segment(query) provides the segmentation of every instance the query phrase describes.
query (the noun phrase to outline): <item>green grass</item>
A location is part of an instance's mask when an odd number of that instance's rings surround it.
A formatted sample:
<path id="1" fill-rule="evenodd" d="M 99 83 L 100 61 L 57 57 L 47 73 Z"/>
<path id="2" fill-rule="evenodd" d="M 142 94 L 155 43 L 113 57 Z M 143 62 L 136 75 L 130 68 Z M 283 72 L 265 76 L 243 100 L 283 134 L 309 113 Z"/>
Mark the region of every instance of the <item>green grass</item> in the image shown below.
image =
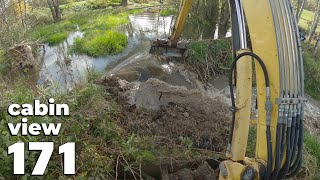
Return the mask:
<path id="1" fill-rule="evenodd" d="M 319 173 L 320 165 L 320 140 L 316 137 L 312 135 L 308 132 L 305 132 L 304 135 L 304 144 L 305 148 L 304 153 L 304 166 L 311 172 L 309 172 L 312 179 L 318 179 L 320 176 L 320 171 Z"/>
<path id="2" fill-rule="evenodd" d="M 87 54 L 87 55 L 95 57 L 104 55 L 115 54 L 121 52 L 126 47 L 127 43 L 127 38 L 124 34 L 117 32 L 111 30 L 103 31 L 96 30 L 89 33 L 86 33 L 83 38 L 77 38 L 75 41 L 73 48 L 74 52 Z"/>
<path id="3" fill-rule="evenodd" d="M 314 98 L 318 100 L 320 100 L 320 64 L 317 59 L 313 56 L 312 56 L 310 52 L 306 51 L 303 55 L 304 61 L 305 83 L 305 88 L 308 94 Z"/>
<path id="4" fill-rule="evenodd" d="M 69 33 L 75 30 L 76 30 L 76 24 L 72 23 L 69 21 L 65 21 L 54 24 L 53 24 L 46 26 L 37 28 L 33 31 L 32 36 L 34 39 L 39 40 L 46 43 L 49 43 L 49 45 L 54 45 L 62 42 L 67 39 Z"/>
<path id="5" fill-rule="evenodd" d="M 112 30 L 116 31 L 122 26 L 130 22 L 128 16 L 130 14 L 135 14 L 140 12 L 144 10 L 131 10 L 127 11 L 126 9 L 120 9 L 114 10 L 115 9 L 91 10 L 81 11 L 81 13 L 73 13 L 72 15 L 68 15 L 67 18 L 60 22 L 46 26 L 36 28 L 32 33 L 33 39 L 39 40 L 45 43 L 49 43 L 49 45 L 53 45 L 58 44 L 62 42 L 67 39 L 69 33 L 75 31 L 79 27 L 81 31 L 85 32 L 90 34 L 91 31 L 97 31 L 95 30 L 103 31 Z"/>
<path id="6" fill-rule="evenodd" d="M 314 17 L 314 12 L 312 12 L 307 10 L 303 10 L 301 17 L 301 19 L 299 21 L 299 27 L 301 27 L 305 33 L 308 32 Z M 318 25 L 317 32 L 320 32 L 320 28 Z"/>
<path id="7" fill-rule="evenodd" d="M 50 45 L 54 45 L 59 43 L 67 39 L 68 35 L 68 32 L 58 32 L 60 33 L 56 33 L 48 37 L 46 40 L 49 44 Z"/>
<path id="8" fill-rule="evenodd" d="M 160 16 L 169 16 L 177 14 L 177 10 L 176 9 L 168 8 L 169 9 L 164 9 L 160 11 Z"/>

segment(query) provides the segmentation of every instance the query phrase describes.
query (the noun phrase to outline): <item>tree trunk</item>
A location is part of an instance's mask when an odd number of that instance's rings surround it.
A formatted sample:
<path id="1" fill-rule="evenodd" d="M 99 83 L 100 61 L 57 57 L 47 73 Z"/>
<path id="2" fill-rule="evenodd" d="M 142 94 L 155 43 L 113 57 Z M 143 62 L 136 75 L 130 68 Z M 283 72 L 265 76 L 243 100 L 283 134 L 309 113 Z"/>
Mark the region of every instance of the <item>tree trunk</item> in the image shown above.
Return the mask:
<path id="1" fill-rule="evenodd" d="M 313 55 L 316 55 L 320 42 L 320 33 L 317 33 L 317 36 L 315 45 L 313 51 Z"/>
<path id="2" fill-rule="evenodd" d="M 316 9 L 314 17 L 309 33 L 309 43 L 311 42 L 318 26 L 319 21 L 320 17 L 319 18 L 320 14 L 320 0 L 318 0 L 317 3 Z"/>
<path id="3" fill-rule="evenodd" d="M 221 1 L 223 1 L 222 4 L 220 16 L 220 20 L 218 30 L 218 36 L 219 40 L 221 38 L 225 38 L 227 32 L 229 28 L 229 24 L 230 14 L 228 4 L 228 2 L 224 0 Z"/>
<path id="4" fill-rule="evenodd" d="M 300 19 L 304 8 L 305 2 L 305 0 L 299 0 L 298 3 L 298 4 L 296 15 L 297 21 L 298 23 Z"/>
<path id="5" fill-rule="evenodd" d="M 122 6 L 126 7 L 128 4 L 128 0 L 122 0 L 121 5 Z"/>
<path id="6" fill-rule="evenodd" d="M 48 5 L 52 14 L 53 19 L 56 23 L 57 22 L 61 20 L 61 14 L 59 6 L 59 0 L 47 0 Z"/>

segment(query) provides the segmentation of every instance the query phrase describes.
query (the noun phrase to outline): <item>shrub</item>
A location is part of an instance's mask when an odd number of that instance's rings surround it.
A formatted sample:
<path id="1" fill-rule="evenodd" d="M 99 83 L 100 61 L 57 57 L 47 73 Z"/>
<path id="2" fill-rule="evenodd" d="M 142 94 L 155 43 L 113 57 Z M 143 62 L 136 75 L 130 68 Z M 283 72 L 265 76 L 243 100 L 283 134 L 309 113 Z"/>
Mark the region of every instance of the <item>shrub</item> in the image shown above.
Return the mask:
<path id="1" fill-rule="evenodd" d="M 89 33 L 86 33 L 84 37 L 75 39 L 75 42 L 72 49 L 76 52 L 81 53 L 87 54 L 87 55 L 96 57 L 97 56 L 107 55 L 111 54 L 115 54 L 120 52 L 124 49 L 127 44 L 127 38 L 124 34 L 117 32 L 111 30 L 103 31 L 96 30 Z"/>

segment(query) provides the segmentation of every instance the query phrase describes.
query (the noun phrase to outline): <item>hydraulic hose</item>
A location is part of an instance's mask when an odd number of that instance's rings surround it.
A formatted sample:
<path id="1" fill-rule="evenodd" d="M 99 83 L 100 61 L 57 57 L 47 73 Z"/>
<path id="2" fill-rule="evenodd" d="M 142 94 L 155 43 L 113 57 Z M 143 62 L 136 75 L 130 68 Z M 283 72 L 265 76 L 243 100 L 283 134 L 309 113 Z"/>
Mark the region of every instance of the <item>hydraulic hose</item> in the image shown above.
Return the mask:
<path id="1" fill-rule="evenodd" d="M 235 122 L 235 114 L 237 110 L 236 106 L 235 101 L 233 86 L 233 72 L 237 62 L 240 58 L 246 56 L 250 56 L 257 61 L 260 65 L 263 71 L 265 80 L 266 90 L 266 107 L 267 113 L 266 111 L 267 117 L 267 127 L 266 129 L 267 147 L 268 160 L 267 165 L 267 175 L 271 174 L 272 168 L 272 148 L 271 131 L 270 127 L 271 115 L 271 108 L 270 87 L 270 83 L 267 69 L 264 63 L 260 57 L 254 53 L 252 52 L 245 52 L 240 54 L 235 58 L 235 59 L 230 66 L 229 83 L 230 92 L 231 98 L 231 103 L 232 105 L 230 109 L 232 112 L 232 119 L 230 133 L 228 145 L 228 149 L 230 150 L 232 141 Z M 268 176 L 264 178 L 268 179 Z"/>
<path id="2" fill-rule="evenodd" d="M 299 122 L 299 116 L 301 115 L 297 114 L 295 119 L 296 119 L 295 125 L 295 129 L 294 127 L 295 131 L 293 144 L 293 148 L 292 152 L 293 150 L 293 155 L 291 157 L 291 162 L 294 162 L 295 158 L 299 157 L 296 155 L 297 146 L 298 148 L 299 133 L 298 122 L 299 124 L 298 120 Z"/>
<path id="3" fill-rule="evenodd" d="M 289 178 L 292 177 L 298 173 L 302 165 L 302 154 L 303 138 L 303 119 L 300 115 L 299 118 L 298 123 L 299 133 L 298 148 L 297 157 L 295 161 L 291 167 L 289 169 L 289 174 L 286 175 L 285 178 Z"/>
<path id="4" fill-rule="evenodd" d="M 291 158 L 291 140 L 290 142 L 291 136 L 290 138 L 291 134 L 291 127 L 288 126 L 287 129 L 287 136 L 286 140 L 287 139 L 286 143 L 287 147 L 286 154 L 286 158 L 283 168 L 281 168 L 280 172 L 278 174 L 277 179 L 282 179 L 287 173 L 290 167 L 291 161 L 290 162 Z"/>
<path id="5" fill-rule="evenodd" d="M 281 149 L 282 145 L 281 140 L 283 134 L 284 136 L 285 132 L 282 132 L 282 124 L 278 123 L 276 133 L 276 148 L 275 152 L 276 150 L 275 159 L 275 165 L 274 170 L 271 175 L 271 179 L 277 179 L 275 178 L 279 175 L 278 174 L 281 164 Z"/>

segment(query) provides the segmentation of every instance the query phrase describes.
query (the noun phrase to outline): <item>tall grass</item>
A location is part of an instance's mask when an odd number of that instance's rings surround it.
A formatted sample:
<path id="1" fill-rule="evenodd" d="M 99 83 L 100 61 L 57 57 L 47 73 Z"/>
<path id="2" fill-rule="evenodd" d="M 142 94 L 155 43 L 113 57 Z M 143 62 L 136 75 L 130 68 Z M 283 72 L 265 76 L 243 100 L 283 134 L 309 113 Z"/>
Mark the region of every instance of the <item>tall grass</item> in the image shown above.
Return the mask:
<path id="1" fill-rule="evenodd" d="M 96 30 L 89 33 L 86 33 L 84 37 L 75 39 L 75 42 L 73 48 L 74 52 L 87 54 L 87 55 L 95 57 L 104 55 L 115 54 L 121 52 L 126 47 L 127 43 L 127 38 L 124 34 L 117 32 L 111 30 L 103 31 Z"/>

